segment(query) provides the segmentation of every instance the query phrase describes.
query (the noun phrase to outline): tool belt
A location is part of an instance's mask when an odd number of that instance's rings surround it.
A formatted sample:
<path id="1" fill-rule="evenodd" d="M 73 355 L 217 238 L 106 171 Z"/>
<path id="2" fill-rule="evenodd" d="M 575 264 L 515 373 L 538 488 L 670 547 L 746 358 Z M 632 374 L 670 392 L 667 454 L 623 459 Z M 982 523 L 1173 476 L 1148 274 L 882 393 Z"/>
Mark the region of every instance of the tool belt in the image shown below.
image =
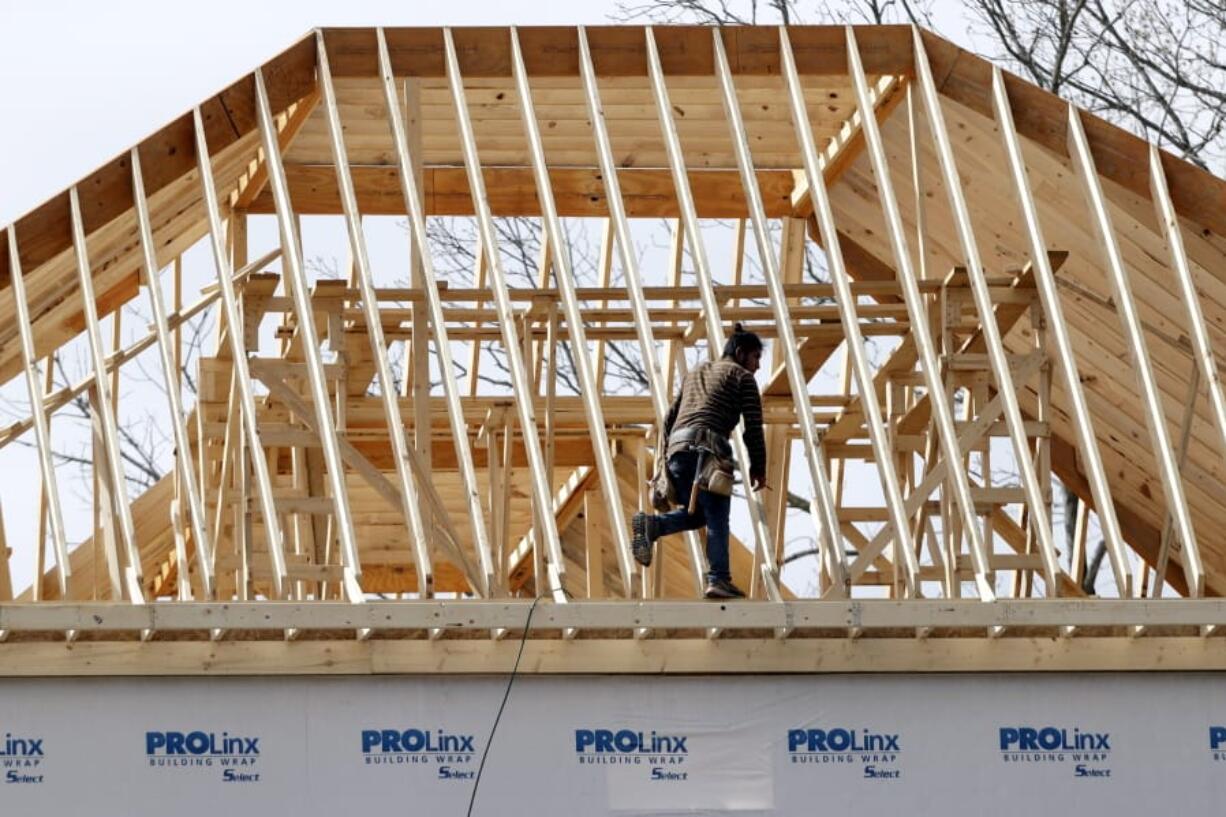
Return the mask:
<path id="1" fill-rule="evenodd" d="M 675 453 L 698 451 L 698 465 L 694 483 L 698 489 L 722 496 L 731 496 L 735 463 L 732 457 L 732 448 L 727 438 L 705 427 L 692 426 L 674 430 L 668 440 L 664 456 L 657 458 L 656 472 L 651 483 L 651 498 L 653 506 L 661 512 L 686 503 L 688 498 L 678 497 L 667 472 L 666 462 Z"/>
<path id="2" fill-rule="evenodd" d="M 727 438 L 709 429 L 699 426 L 692 426 L 674 430 L 668 441 L 668 455 L 682 451 L 701 450 L 720 458 L 731 461 L 732 457 L 732 448 Z"/>

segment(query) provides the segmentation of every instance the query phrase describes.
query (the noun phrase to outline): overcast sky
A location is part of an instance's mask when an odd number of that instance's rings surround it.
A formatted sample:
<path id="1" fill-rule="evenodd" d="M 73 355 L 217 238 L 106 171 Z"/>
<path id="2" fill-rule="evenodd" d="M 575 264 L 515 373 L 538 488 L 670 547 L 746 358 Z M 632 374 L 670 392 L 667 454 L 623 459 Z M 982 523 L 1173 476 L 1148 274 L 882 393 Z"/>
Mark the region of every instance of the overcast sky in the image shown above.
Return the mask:
<path id="1" fill-rule="evenodd" d="M 570 0 L 566 2 L 475 0 L 447 3 L 422 3 L 399 0 L 298 0 L 292 3 L 221 0 L 201 4 L 122 0 L 74 3 L 18 0 L 0 0 L 0 193 L 0 226 L 8 224 L 282 50 L 316 26 L 363 26 L 547 24 L 603 23 L 613 6 L 612 0 Z"/>

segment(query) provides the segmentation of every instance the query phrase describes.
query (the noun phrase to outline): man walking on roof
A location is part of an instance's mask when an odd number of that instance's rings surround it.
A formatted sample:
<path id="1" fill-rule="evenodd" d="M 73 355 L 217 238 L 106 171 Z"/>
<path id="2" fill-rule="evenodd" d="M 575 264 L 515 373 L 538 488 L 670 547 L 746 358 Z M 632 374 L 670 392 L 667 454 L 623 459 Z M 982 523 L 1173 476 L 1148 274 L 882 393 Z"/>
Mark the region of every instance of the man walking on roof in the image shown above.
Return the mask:
<path id="1" fill-rule="evenodd" d="M 757 334 L 744 330 L 739 322 L 724 347 L 722 359 L 702 362 L 687 374 L 665 420 L 666 460 L 666 479 L 657 478 L 655 493 L 666 495 L 670 504 L 681 506 L 656 516 L 638 512 L 632 517 L 634 559 L 646 567 L 652 563 L 654 541 L 663 536 L 706 526 L 708 571 L 704 597 L 711 599 L 743 598 L 745 594 L 731 582 L 729 555 L 729 519 L 733 466 L 730 436 L 740 419 L 744 419 L 744 441 L 750 457 L 750 480 L 754 491 L 764 490 L 766 460 L 761 398 L 754 376 L 759 367 L 764 344 Z"/>

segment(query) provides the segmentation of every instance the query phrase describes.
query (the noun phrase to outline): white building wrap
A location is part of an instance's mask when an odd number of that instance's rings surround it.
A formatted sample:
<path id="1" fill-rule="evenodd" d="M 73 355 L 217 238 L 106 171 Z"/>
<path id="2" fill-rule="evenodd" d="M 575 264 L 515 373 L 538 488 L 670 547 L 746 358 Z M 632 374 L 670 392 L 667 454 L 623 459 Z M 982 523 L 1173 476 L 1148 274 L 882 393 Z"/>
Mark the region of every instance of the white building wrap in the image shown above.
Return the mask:
<path id="1" fill-rule="evenodd" d="M 883 815 L 1200 814 L 1221 814 L 1226 774 L 1226 684 L 1212 674 L 751 677 L 523 677 L 517 680 L 486 761 L 474 815 L 687 814 Z M 464 815 L 506 678 L 433 677 L 7 680 L 0 683 L 0 815 L 233 817 L 266 813 L 305 817 L 367 814 Z"/>

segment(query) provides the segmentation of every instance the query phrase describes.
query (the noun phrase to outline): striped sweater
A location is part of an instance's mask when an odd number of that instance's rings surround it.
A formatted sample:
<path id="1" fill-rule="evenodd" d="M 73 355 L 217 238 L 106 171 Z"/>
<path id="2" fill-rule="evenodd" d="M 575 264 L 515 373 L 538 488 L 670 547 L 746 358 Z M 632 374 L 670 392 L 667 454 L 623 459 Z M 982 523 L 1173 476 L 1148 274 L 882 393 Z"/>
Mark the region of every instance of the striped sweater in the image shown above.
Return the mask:
<path id="1" fill-rule="evenodd" d="M 726 358 L 715 361 L 704 361 L 687 374 L 666 418 L 665 425 L 666 440 L 677 429 L 699 426 L 729 438 L 742 416 L 744 420 L 744 440 L 749 454 L 751 477 L 765 476 L 766 454 L 763 429 L 761 396 L 752 373 L 732 359 Z"/>

